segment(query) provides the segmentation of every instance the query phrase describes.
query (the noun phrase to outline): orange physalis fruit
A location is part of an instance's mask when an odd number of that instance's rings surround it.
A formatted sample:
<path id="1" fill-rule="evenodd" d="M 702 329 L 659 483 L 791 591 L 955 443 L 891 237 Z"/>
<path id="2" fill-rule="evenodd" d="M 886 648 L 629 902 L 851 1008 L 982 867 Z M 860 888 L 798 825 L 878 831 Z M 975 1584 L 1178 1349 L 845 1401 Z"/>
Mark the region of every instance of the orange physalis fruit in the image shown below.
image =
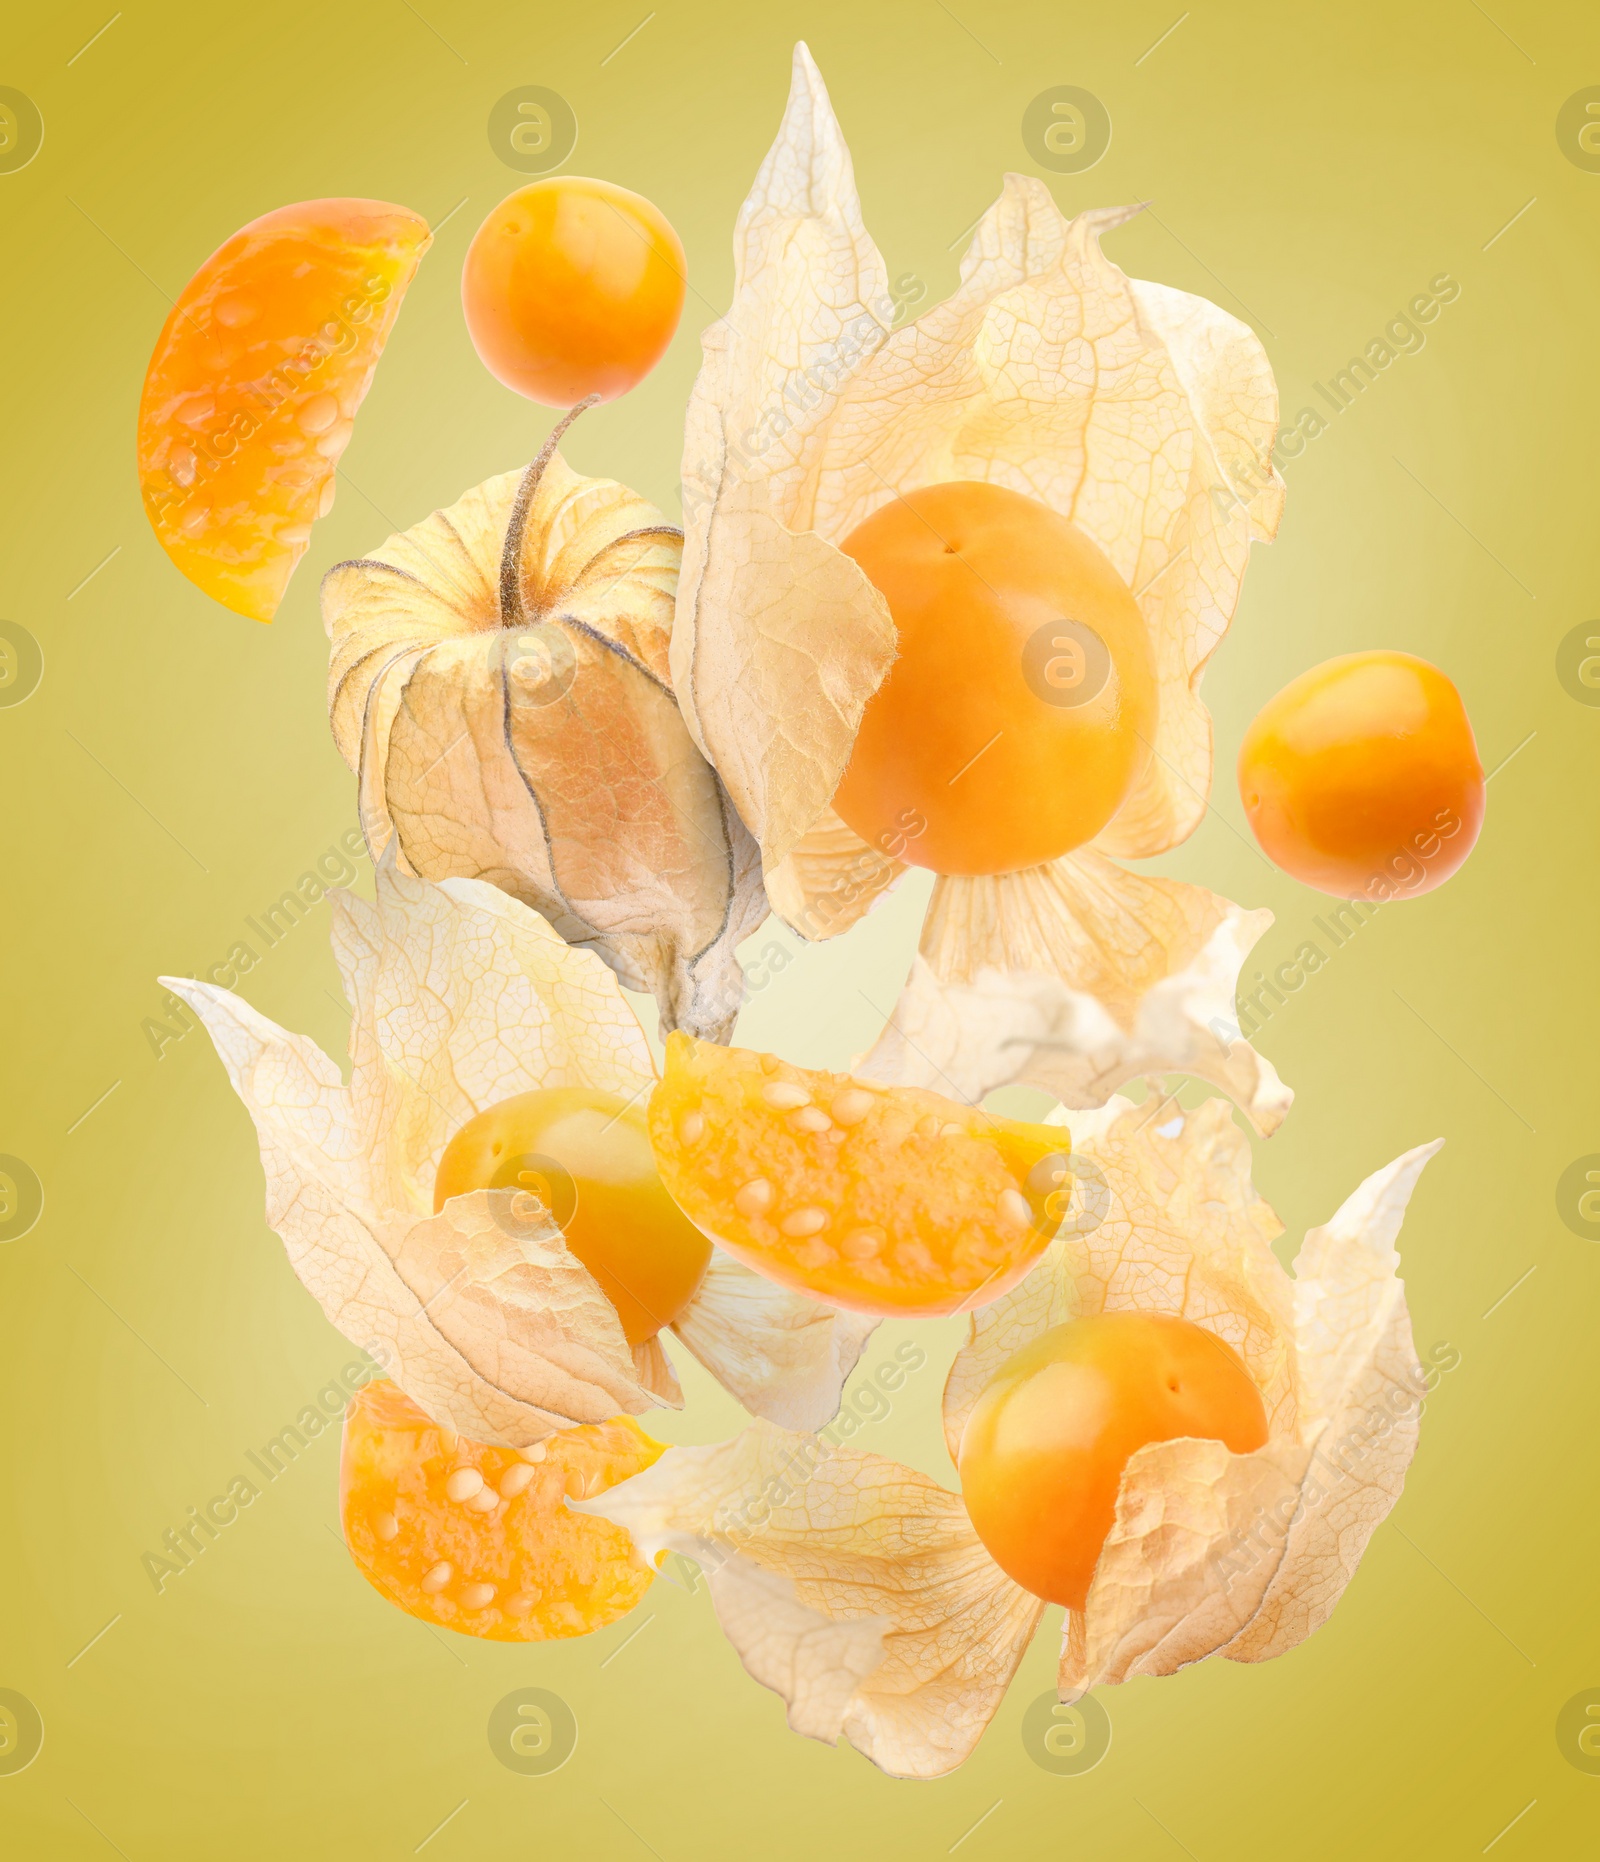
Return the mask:
<path id="1" fill-rule="evenodd" d="M 698 1228 L 746 1265 L 771 1279 L 839 1307 L 886 1316 L 930 1316 L 979 1307 L 1000 1296 L 1026 1273 L 1058 1226 L 1071 1192 L 1067 1130 L 998 1117 L 922 1089 L 881 1087 L 846 1075 L 801 1069 L 769 1055 L 727 1048 L 676 1032 L 667 1040 L 665 1073 L 650 1102 L 650 1135 L 663 1184 Z"/>
<path id="2" fill-rule="evenodd" d="M 249 223 L 218 249 L 189 281 L 162 330 L 146 375 L 138 422 L 138 471 L 147 514 L 163 547 L 181 571 L 209 596 L 241 615 L 270 622 L 317 519 L 333 505 L 336 467 L 409 283 L 431 238 L 426 222 L 404 207 L 363 199 L 325 199 L 284 206 Z"/>
<path id="3" fill-rule="evenodd" d="M 650 200 L 602 180 L 564 176 L 532 183 L 511 194 L 488 215 L 471 244 L 463 270 L 462 301 L 469 332 L 481 359 L 500 382 L 542 405 L 567 409 L 594 395 L 607 402 L 628 391 L 656 365 L 677 327 L 685 296 L 685 256 L 674 229 Z"/>
<path id="4" fill-rule="evenodd" d="M 619 1095 L 589 1088 L 564 1087 L 535 1090 L 506 1099 L 478 1114 L 453 1135 L 441 1158 L 435 1180 L 434 1209 L 439 1212 L 449 1198 L 481 1187 L 519 1190 L 554 1218 L 572 1255 L 590 1272 L 617 1311 L 629 1346 L 640 1344 L 674 1321 L 694 1297 L 710 1259 L 710 1243 L 685 1217 L 663 1187 L 652 1156 L 643 1104 L 631 1105 Z"/>
<path id="5" fill-rule="evenodd" d="M 1470 722 L 1455 684 L 1433 664 L 1400 651 L 1369 651 L 1332 658 L 1295 678 L 1264 706 L 1245 734 L 1237 766 L 1241 797 L 1256 839 L 1275 864 L 1304 883 L 1336 896 L 1380 901 L 1429 892 L 1458 870 L 1474 846 L 1484 815 L 1485 780 Z"/>
<path id="6" fill-rule="evenodd" d="M 1031 498 L 982 481 L 925 486 L 889 500 L 840 544 L 884 596 L 895 626 L 897 657 L 867 705 L 833 808 L 862 839 L 918 865 L 952 876 L 1003 873 L 1048 862 L 1090 841 L 1112 819 L 1149 763 L 1159 699 L 1149 629 L 1132 594 L 1101 550 L 1065 517 Z M 908 818 L 926 825 L 907 839 Z"/>
<path id="7" fill-rule="evenodd" d="M 1017 1583 L 1041 1598 L 1082 1610 L 1114 1513 L 1123 1471 L 1132 1454 L 1147 1444 L 1180 1438 L 1219 1439 L 1235 1454 L 1250 1453 L 1266 1444 L 1268 1433 L 1263 1397 L 1237 1353 L 1214 1333 L 1175 1315 L 1118 1311 L 1085 1317 L 1046 1331 L 1007 1361 L 981 1395 L 963 1430 L 958 1459 L 963 1498 L 973 1527 L 994 1559 Z"/>
<path id="8" fill-rule="evenodd" d="M 492 1640 L 533 1641 L 579 1636 L 605 1626 L 634 1608 L 653 1578 L 626 1531 L 605 1520 L 571 1512 L 563 1501 L 594 1496 L 652 1465 L 664 1450 L 627 1417 L 561 1431 L 524 1450 L 472 1441 L 436 1424 L 391 1382 L 363 1386 L 346 1413 L 341 1460 L 341 1515 L 346 1543 L 361 1574 L 389 1601 L 423 1621 Z"/>

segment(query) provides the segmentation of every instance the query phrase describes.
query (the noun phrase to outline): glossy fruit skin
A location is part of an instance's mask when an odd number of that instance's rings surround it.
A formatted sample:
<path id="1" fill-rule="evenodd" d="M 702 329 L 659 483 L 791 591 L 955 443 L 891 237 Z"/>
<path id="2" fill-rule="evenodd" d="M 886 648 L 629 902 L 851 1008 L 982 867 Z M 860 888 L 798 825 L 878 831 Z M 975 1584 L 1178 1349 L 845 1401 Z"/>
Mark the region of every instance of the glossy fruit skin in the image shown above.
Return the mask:
<path id="1" fill-rule="evenodd" d="M 589 1634 L 632 1610 L 654 1578 L 625 1528 L 568 1509 L 565 1499 L 591 1497 L 653 1465 L 664 1449 L 627 1416 L 557 1432 L 528 1452 L 474 1440 L 442 1428 L 390 1381 L 378 1381 L 360 1389 L 346 1411 L 340 1462 L 340 1514 L 346 1544 L 360 1573 L 390 1602 L 418 1619 L 483 1639 L 529 1642 Z M 453 1498 L 446 1483 L 466 1469 L 478 1474 L 481 1509 L 471 1494 Z M 423 1582 L 441 1564 L 450 1567 L 446 1582 Z"/>
<path id="2" fill-rule="evenodd" d="M 1460 694 L 1445 673 L 1425 660 L 1396 651 L 1370 651 L 1332 658 L 1295 678 L 1262 708 L 1245 735 L 1237 764 L 1241 797 L 1256 840 L 1274 863 L 1297 879 L 1331 895 L 1380 901 L 1430 892 L 1460 868 L 1477 840 L 1484 814 L 1486 785 L 1473 734 Z"/>
<path id="3" fill-rule="evenodd" d="M 630 1106 L 620 1096 L 591 1088 L 545 1088 L 503 1100 L 467 1122 L 447 1144 L 435 1176 L 434 1209 L 441 1210 L 447 1198 L 485 1187 L 521 1187 L 555 1213 L 570 1251 L 586 1267 L 616 1308 L 630 1347 L 649 1339 L 679 1316 L 698 1288 L 710 1258 L 710 1244 L 677 1207 L 661 1183 L 651 1151 L 643 1102 Z M 514 1181 L 513 1160 L 554 1160 L 554 1173 L 533 1162 L 520 1183 Z"/>
<path id="4" fill-rule="evenodd" d="M 507 197 L 483 220 L 462 269 L 462 300 L 468 328 L 481 360 L 503 384 L 542 405 L 570 409 L 593 394 L 608 402 L 631 389 L 660 360 L 677 326 L 684 302 L 686 262 L 677 234 L 659 210 L 644 197 L 605 181 L 563 175 L 529 184 Z"/>
<path id="5" fill-rule="evenodd" d="M 332 198 L 301 202 L 273 210 L 244 226 L 211 255 L 185 286 L 156 343 L 143 386 L 137 428 L 137 468 L 146 513 L 161 545 L 183 574 L 217 602 L 248 618 L 271 621 L 315 523 L 332 505 L 337 464 L 408 285 L 432 237 L 425 221 L 405 207 L 367 199 Z"/>
<path id="6" fill-rule="evenodd" d="M 1261 1394 L 1235 1351 L 1212 1333 L 1175 1315 L 1116 1312 L 1075 1320 L 1044 1333 L 1005 1363 L 980 1397 L 965 1426 L 957 1457 L 963 1496 L 974 1528 L 994 1559 L 1019 1585 L 1048 1601 L 1083 1609 L 1103 1543 L 1114 1521 L 1118 1488 L 1128 1459 L 1145 1444 L 1185 1437 L 1221 1440 L 1234 1454 L 1250 1453 L 1264 1445 L 1269 1434 Z"/>
<path id="7" fill-rule="evenodd" d="M 833 806 L 861 839 L 939 873 L 975 875 L 1017 870 L 1052 860 L 1092 839 L 1114 816 L 1149 763 L 1159 703 L 1149 631 L 1132 595 L 1102 552 L 1073 524 L 1044 505 L 998 486 L 962 481 L 924 487 L 892 500 L 860 524 L 841 545 L 885 597 L 898 634 L 898 657 L 868 704 Z M 1070 662 L 1051 648 L 1051 626 L 1066 620 L 1090 628 L 1109 652 L 1109 675 L 1086 702 L 1073 702 Z M 927 824 L 907 840 L 907 818 Z"/>

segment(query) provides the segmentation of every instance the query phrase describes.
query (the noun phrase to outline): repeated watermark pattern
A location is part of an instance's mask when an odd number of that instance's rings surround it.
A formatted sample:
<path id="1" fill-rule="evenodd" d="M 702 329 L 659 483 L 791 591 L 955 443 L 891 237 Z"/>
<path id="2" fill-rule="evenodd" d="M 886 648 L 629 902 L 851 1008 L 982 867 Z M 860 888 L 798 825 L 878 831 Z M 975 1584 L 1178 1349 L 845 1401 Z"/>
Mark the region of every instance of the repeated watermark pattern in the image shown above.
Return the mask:
<path id="1" fill-rule="evenodd" d="M 1041 1769 L 1059 1776 L 1077 1776 L 1093 1770 L 1107 1754 L 1112 1740 L 1112 1721 L 1104 1705 L 1091 1693 L 1065 1703 L 1053 1689 L 1035 1698 L 1025 1711 L 1021 1725 L 1021 1743 L 1029 1758 Z"/>
<path id="2" fill-rule="evenodd" d="M 1106 153 L 1112 138 L 1112 121 L 1103 103 L 1093 93 L 1075 86 L 1058 85 L 1037 94 L 1028 105 L 1021 120 L 1021 139 L 1029 155 L 1039 166 L 1056 173 L 1081 173 L 1093 167 Z"/>
<path id="3" fill-rule="evenodd" d="M 1581 623 L 1567 632 L 1557 647 L 1556 670 L 1558 681 L 1569 696 L 1586 707 L 1600 707 L 1600 619 Z"/>
<path id="4" fill-rule="evenodd" d="M 44 137 L 44 123 L 38 108 L 27 95 L 13 88 L 0 86 L 0 175 L 14 173 L 26 167 L 40 151 Z"/>
<path id="5" fill-rule="evenodd" d="M 1579 1157 L 1567 1167 L 1558 1182 L 1556 1196 L 1557 1209 L 1563 1224 L 1576 1236 L 1587 1241 L 1600 1241 L 1600 1152 Z"/>
<path id="6" fill-rule="evenodd" d="M 334 887 L 351 885 L 358 875 L 357 860 L 369 858 L 361 830 L 351 829 L 329 846 L 303 875 L 274 902 L 243 919 L 250 936 L 237 938 L 223 957 L 200 969 L 185 974 L 231 990 L 300 924 Z M 160 1016 L 146 1016 L 140 1027 L 156 1058 L 163 1059 L 170 1046 L 186 1038 L 200 1023 L 184 1002 L 170 992 L 162 997 Z"/>
<path id="7" fill-rule="evenodd" d="M 25 1769 L 38 1755 L 44 1740 L 43 1721 L 35 1705 L 28 1697 L 13 1689 L 0 1688 L 0 1776 L 12 1775 Z"/>
<path id="8" fill-rule="evenodd" d="M 25 1160 L 9 1154 L 0 1154 L 0 1243 L 18 1240 L 31 1231 L 42 1215 L 44 1196 L 42 1184 L 37 1174 Z"/>
<path id="9" fill-rule="evenodd" d="M 499 97 L 487 119 L 488 142 L 496 157 L 508 167 L 526 174 L 541 175 L 553 172 L 564 164 L 574 151 L 578 134 L 578 121 L 568 101 L 557 92 L 542 86 L 530 85 L 516 88 Z"/>
<path id="10" fill-rule="evenodd" d="M 376 1349 L 367 1360 L 353 1360 L 316 1393 L 315 1400 L 303 1406 L 293 1420 L 257 1447 L 243 1452 L 250 1469 L 240 1471 L 201 1507 L 190 1505 L 182 1522 L 163 1533 L 158 1550 L 143 1553 L 140 1564 L 157 1594 L 164 1594 L 166 1584 L 189 1569 L 272 1483 L 290 1468 L 317 1437 L 338 1426 L 351 1397 L 373 1376 Z"/>
<path id="11" fill-rule="evenodd" d="M 0 620 L 0 708 L 11 708 L 25 702 L 39 686 L 43 676 L 44 662 L 42 647 L 34 635 L 18 623 Z"/>
<path id="12" fill-rule="evenodd" d="M 487 1730 L 489 1749 L 506 1769 L 525 1775 L 546 1775 L 562 1767 L 577 1746 L 578 1724 L 572 1709 L 562 1697 L 547 1689 L 524 1687 L 502 1696 L 489 1715 Z"/>
<path id="13" fill-rule="evenodd" d="M 1373 1444 L 1391 1432 L 1398 1422 L 1419 1416 L 1442 1377 L 1457 1368 L 1462 1361 L 1459 1349 L 1447 1341 L 1432 1346 L 1427 1362 L 1412 1366 L 1410 1381 L 1391 1384 L 1342 1435 L 1332 1441 L 1325 1429 L 1314 1447 L 1305 1479 L 1295 1493 L 1286 1495 L 1272 1507 L 1258 1505 L 1249 1524 L 1234 1531 L 1208 1550 L 1208 1563 L 1226 1591 L 1238 1575 L 1255 1567 L 1263 1556 L 1280 1551 L 1297 1522 L 1320 1508 L 1354 1478 Z"/>
<path id="14" fill-rule="evenodd" d="M 1577 91 L 1567 98 L 1558 112 L 1555 125 L 1556 141 L 1562 153 L 1575 167 L 1590 173 L 1600 173 L 1600 86 L 1590 85 Z"/>
<path id="15" fill-rule="evenodd" d="M 1328 409 L 1327 414 L 1307 403 L 1292 421 L 1283 420 L 1270 455 L 1265 459 L 1244 459 L 1224 464 L 1228 483 L 1211 486 L 1213 504 L 1225 518 L 1269 486 L 1274 468 L 1282 475 L 1289 462 L 1303 455 L 1308 445 L 1330 429 L 1333 419 L 1349 409 L 1373 382 L 1403 355 L 1418 353 L 1427 344 L 1424 326 L 1432 324 L 1461 294 L 1461 285 L 1443 271 L 1432 278 L 1426 291 L 1419 292 L 1342 366 L 1331 373 L 1327 382 L 1313 381 L 1314 390 Z"/>

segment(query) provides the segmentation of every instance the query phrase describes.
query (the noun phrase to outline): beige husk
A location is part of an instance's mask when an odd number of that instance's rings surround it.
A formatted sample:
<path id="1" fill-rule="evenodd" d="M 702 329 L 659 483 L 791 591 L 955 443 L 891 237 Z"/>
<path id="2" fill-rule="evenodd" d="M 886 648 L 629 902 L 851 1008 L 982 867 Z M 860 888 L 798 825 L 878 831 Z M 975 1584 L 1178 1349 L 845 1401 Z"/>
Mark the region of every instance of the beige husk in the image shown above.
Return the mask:
<path id="1" fill-rule="evenodd" d="M 1271 1436 L 1258 1453 L 1234 1456 L 1219 1443 L 1184 1439 L 1143 1448 L 1130 1461 L 1084 1612 L 1068 1612 L 1059 1677 L 1064 1698 L 1139 1674 L 1164 1674 L 1212 1654 L 1260 1661 L 1300 1642 L 1326 1619 L 1404 1483 L 1423 1394 L 1394 1244 L 1408 1199 L 1435 1144 L 1420 1146 L 1366 1179 L 1327 1225 L 1306 1235 L 1292 1280 L 1270 1248 L 1282 1225 L 1250 1186 L 1248 1143 L 1219 1099 L 1185 1113 L 1159 1098 L 1138 1107 L 1116 1098 L 1097 1117 L 1072 1116 L 1075 1150 L 1096 1165 L 1110 1191 L 1105 1221 L 1057 1240 L 1025 1282 L 974 1316 L 945 1388 L 945 1427 L 952 1454 L 976 1396 L 1007 1357 L 1054 1325 L 1106 1310 L 1178 1313 L 1229 1340 L 1263 1390 Z M 653 1468 L 581 1507 L 625 1525 L 646 1555 L 672 1548 L 702 1563 L 723 1626 L 753 1676 L 785 1697 L 795 1729 L 831 1743 L 843 1736 L 896 1776 L 938 1777 L 964 1761 L 993 1713 L 1044 1608 L 1002 1572 L 978 1541 L 957 1495 L 893 1461 L 761 1425 L 716 1448 L 671 1449 Z"/>
<path id="2" fill-rule="evenodd" d="M 393 838 L 401 868 L 431 878 L 484 878 L 541 912 L 570 942 L 598 951 L 628 987 L 655 993 L 665 1026 L 726 1039 L 743 990 L 733 950 L 766 914 L 756 851 L 717 777 L 693 744 L 673 697 L 666 656 L 682 539 L 654 508 L 619 483 L 577 476 L 554 449 L 569 415 L 528 469 L 495 477 L 361 559 L 337 565 L 323 580 L 323 613 L 332 645 L 328 702 L 335 739 L 358 778 L 362 822 L 375 857 Z"/>
<path id="3" fill-rule="evenodd" d="M 676 1378 L 658 1338 L 629 1350 L 614 1309 L 548 1217 L 514 1212 L 512 1191 L 479 1189 L 432 1213 L 434 1176 L 446 1142 L 468 1119 L 504 1098 L 541 1087 L 586 1085 L 640 1105 L 656 1079 L 645 1036 L 610 972 L 594 954 L 568 946 L 541 917 L 488 884 L 464 879 L 436 885 L 397 873 L 388 859 L 378 866 L 376 905 L 333 891 L 334 949 L 353 1009 L 350 1081 L 311 1041 L 278 1028 L 237 996 L 208 983 L 165 979 L 201 1016 L 258 1130 L 267 1185 L 267 1220 L 283 1240 L 293 1268 L 337 1328 L 378 1357 L 395 1381 L 434 1418 L 474 1438 L 524 1445 L 565 1427 L 682 1402 Z M 816 1428 L 830 1419 L 872 1324 L 773 1286 L 720 1254 L 672 1330 L 750 1411 L 793 1428 Z"/>
<path id="4" fill-rule="evenodd" d="M 1230 1021 L 1238 963 L 1269 921 L 1191 886 L 1135 880 L 1105 856 L 1148 857 L 1181 842 L 1203 816 L 1211 779 L 1211 725 L 1196 688 L 1235 608 L 1251 542 L 1275 533 L 1284 489 L 1270 461 L 1278 404 L 1270 366 L 1253 332 L 1204 298 L 1128 278 L 1100 252 L 1099 239 L 1137 209 L 1104 209 L 1065 219 L 1040 180 L 1013 174 L 974 233 L 954 296 L 898 328 L 884 264 L 864 225 L 849 155 L 820 76 L 802 44 L 783 125 L 738 218 L 733 304 L 704 334 L 704 362 L 689 405 L 683 471 L 686 544 L 670 658 L 684 717 L 760 843 L 769 895 L 786 922 L 811 939 L 847 930 L 901 872 L 902 845 L 868 848 L 829 808 L 865 705 L 893 659 L 894 629 L 880 598 L 837 545 L 876 507 L 918 486 L 956 479 L 987 480 L 1045 502 L 1089 534 L 1133 590 L 1148 624 L 1162 694 L 1160 719 L 1144 776 L 1091 848 L 1029 873 L 937 880 L 921 959 L 870 1069 L 883 1079 L 922 1081 L 913 1051 L 936 1041 L 935 1063 L 970 1097 L 1013 1078 L 1044 1084 L 1074 1106 L 1101 1104 L 1120 1081 L 1149 1070 L 1192 1071 L 1235 1095 L 1264 1133 L 1280 1120 L 1291 1095 L 1245 1043 L 1207 1026 L 1220 1013 Z M 1005 1042 L 978 1042 L 973 1064 L 950 1065 L 989 1018 L 1005 1024 Z"/>

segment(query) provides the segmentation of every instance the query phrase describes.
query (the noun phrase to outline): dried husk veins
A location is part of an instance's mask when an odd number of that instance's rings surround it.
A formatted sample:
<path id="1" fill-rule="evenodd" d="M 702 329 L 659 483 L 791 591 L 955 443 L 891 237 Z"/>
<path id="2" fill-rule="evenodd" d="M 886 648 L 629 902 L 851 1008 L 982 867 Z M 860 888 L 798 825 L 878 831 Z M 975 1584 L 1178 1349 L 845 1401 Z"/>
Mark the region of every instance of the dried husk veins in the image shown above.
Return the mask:
<path id="1" fill-rule="evenodd" d="M 884 264 L 865 226 L 844 139 L 813 60 L 798 46 L 785 120 L 739 216 L 733 306 L 706 334 L 684 450 L 685 563 L 671 650 L 689 721 L 759 838 L 773 907 L 805 938 L 845 931 L 902 872 L 903 845 L 868 847 L 827 806 L 849 757 L 861 711 L 891 661 L 894 635 L 837 546 L 885 501 L 934 482 L 980 479 L 1037 499 L 1081 527 L 1128 583 L 1148 624 L 1161 692 L 1160 719 L 1144 776 L 1094 844 L 1045 867 L 989 879 L 937 878 L 919 962 L 866 1071 L 887 1082 L 932 1085 L 970 1100 L 1011 1079 L 1042 1085 L 1073 1107 L 1098 1106 L 1123 1081 L 1149 1071 L 1188 1071 L 1232 1093 L 1264 1134 L 1282 1119 L 1292 1096 L 1247 1043 L 1217 1034 L 1212 1023 L 1231 1023 L 1238 966 L 1269 921 L 1199 888 L 1129 874 L 1111 859 L 1155 855 L 1182 840 L 1203 816 L 1212 771 L 1211 725 L 1196 688 L 1235 608 L 1251 542 L 1275 533 L 1284 489 L 1270 462 L 1278 406 L 1270 365 L 1253 331 L 1204 299 L 1126 277 L 1099 249 L 1131 207 L 1062 216 L 1041 180 L 1013 174 L 974 232 L 955 294 L 897 328 Z"/>
<path id="2" fill-rule="evenodd" d="M 1394 1243 L 1409 1195 L 1435 1145 L 1419 1146 L 1365 1180 L 1327 1224 L 1306 1236 L 1292 1281 L 1271 1251 L 1280 1224 L 1249 1184 L 1247 1143 L 1219 1100 L 1182 1114 L 1160 1098 L 1138 1108 L 1116 1099 L 1095 1117 L 1073 1116 L 1074 1149 L 1100 1167 L 1112 1196 L 1102 1227 L 1058 1240 L 1028 1279 L 974 1316 L 945 1388 L 945 1428 L 953 1451 L 972 1403 L 1003 1361 L 1043 1331 L 1085 1312 L 1132 1310 L 1179 1312 L 1230 1340 L 1261 1385 L 1273 1433 L 1256 1454 L 1233 1456 L 1219 1443 L 1186 1440 L 1147 1446 L 1131 1459 L 1085 1609 L 1066 1618 L 1059 1682 L 1064 1698 L 1139 1674 L 1164 1674 L 1212 1654 L 1259 1661 L 1295 1645 L 1325 1620 L 1399 1491 L 1416 1442 L 1421 1390 Z M 963 1762 L 994 1710 L 1043 1609 L 988 1558 L 955 1495 L 899 1464 L 765 1428 L 711 1449 L 671 1449 L 654 1468 L 584 1507 L 627 1526 L 643 1550 L 677 1549 L 703 1563 L 723 1626 L 753 1676 L 785 1697 L 795 1729 L 832 1743 L 842 1735 L 896 1776 L 938 1777 Z M 881 1636 L 882 1663 L 871 1664 L 872 1635 Z"/>
<path id="3" fill-rule="evenodd" d="M 765 916 L 756 851 L 716 775 L 696 750 L 676 707 L 666 658 L 682 534 L 626 487 L 573 474 L 556 449 L 569 415 L 526 471 L 493 478 L 364 559 L 336 566 L 324 581 L 324 616 L 331 639 L 330 710 L 336 741 L 358 775 L 363 824 L 375 851 L 394 838 L 403 868 L 431 878 L 483 877 L 542 913 L 570 942 L 594 949 L 629 987 L 655 993 L 665 1025 L 725 1037 L 743 991 L 733 949 Z"/>
<path id="4" fill-rule="evenodd" d="M 398 873 L 387 857 L 378 867 L 376 904 L 334 890 L 334 950 L 352 1006 L 350 1081 L 311 1041 L 277 1027 L 236 996 L 207 983 L 169 980 L 205 1023 L 260 1136 L 268 1215 L 298 1275 L 335 1326 L 379 1357 L 397 1384 L 432 1416 L 477 1439 L 523 1445 L 562 1428 L 682 1400 L 659 1340 L 629 1350 L 614 1309 L 550 1220 L 522 1220 L 508 1191 L 473 1191 L 432 1214 L 433 1181 L 444 1145 L 466 1120 L 507 1097 L 543 1086 L 585 1085 L 639 1104 L 655 1080 L 647 1040 L 609 970 L 592 954 L 566 945 L 547 922 L 498 889 L 478 881 L 428 882 Z M 829 1418 L 872 1325 L 772 1286 L 726 1258 L 719 1258 L 673 1329 L 704 1366 L 751 1410 L 793 1428 L 818 1427 Z"/>

